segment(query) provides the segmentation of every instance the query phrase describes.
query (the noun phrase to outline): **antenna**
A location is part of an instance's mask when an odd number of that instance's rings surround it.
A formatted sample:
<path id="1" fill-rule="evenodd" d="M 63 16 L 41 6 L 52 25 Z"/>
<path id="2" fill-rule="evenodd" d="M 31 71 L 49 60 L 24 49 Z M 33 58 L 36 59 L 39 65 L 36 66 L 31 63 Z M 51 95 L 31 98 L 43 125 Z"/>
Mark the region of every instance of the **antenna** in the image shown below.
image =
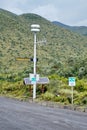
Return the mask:
<path id="1" fill-rule="evenodd" d="M 45 37 L 44 36 L 42 40 L 37 40 L 37 44 L 41 45 L 44 44 L 46 45 L 47 41 Z"/>

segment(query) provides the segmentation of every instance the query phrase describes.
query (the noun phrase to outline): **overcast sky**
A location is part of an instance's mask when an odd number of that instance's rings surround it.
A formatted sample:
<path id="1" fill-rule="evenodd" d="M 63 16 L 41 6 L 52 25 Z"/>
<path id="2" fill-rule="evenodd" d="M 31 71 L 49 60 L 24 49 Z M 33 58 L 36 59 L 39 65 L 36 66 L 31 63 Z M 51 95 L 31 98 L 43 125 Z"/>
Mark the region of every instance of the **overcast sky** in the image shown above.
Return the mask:
<path id="1" fill-rule="evenodd" d="M 34 13 L 40 15 L 45 18 L 51 21 L 58 21 L 65 24 L 75 26 L 73 25 L 83 26 L 87 26 L 87 0 L 0 0 L 0 8 L 5 9 L 12 12 L 16 14 L 30 13 Z"/>

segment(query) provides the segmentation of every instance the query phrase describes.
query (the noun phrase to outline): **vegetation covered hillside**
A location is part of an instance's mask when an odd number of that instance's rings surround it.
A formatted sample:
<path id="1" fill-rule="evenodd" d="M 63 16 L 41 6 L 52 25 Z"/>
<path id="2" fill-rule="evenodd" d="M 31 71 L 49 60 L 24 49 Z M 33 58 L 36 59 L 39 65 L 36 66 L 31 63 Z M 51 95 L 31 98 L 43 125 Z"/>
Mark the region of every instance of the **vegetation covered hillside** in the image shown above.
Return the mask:
<path id="1" fill-rule="evenodd" d="M 41 31 L 37 33 L 37 56 L 39 60 L 38 59 L 37 66 L 37 73 L 41 75 L 42 76 L 46 76 L 50 77 L 51 80 L 54 79 L 52 83 L 50 85 L 51 87 L 53 82 L 53 84 L 54 88 L 57 93 L 57 87 L 60 87 L 59 78 L 60 77 L 68 78 L 70 76 L 74 76 L 80 79 L 85 78 L 87 78 L 87 38 L 62 28 L 58 26 L 51 23 L 51 22 L 40 16 L 35 14 L 24 14 L 19 16 L 10 12 L 0 9 L 0 80 L 1 80 L 0 84 L 1 88 L 1 93 L 3 90 L 3 93 L 11 92 L 15 91 L 15 94 L 21 95 L 17 93 L 21 91 L 23 91 L 21 93 L 25 95 L 28 93 L 27 87 L 25 91 L 22 82 L 24 77 L 29 76 L 29 73 L 33 73 L 33 62 L 29 59 L 33 58 L 33 34 L 31 31 L 31 24 L 40 24 L 40 27 Z M 38 41 L 45 40 L 43 39 L 47 39 L 47 43 L 40 44 Z M 58 76 L 59 76 L 56 80 L 55 80 L 56 75 Z M 64 82 L 63 84 L 60 85 L 64 88 Z M 24 61 L 21 60 L 21 58 L 24 58 Z M 53 77 L 52 79 L 52 75 L 55 75 Z M 65 82 L 66 85 L 68 83 L 66 82 Z M 54 94 L 54 89 L 53 92 Z"/>
<path id="2" fill-rule="evenodd" d="M 61 27 L 69 30 L 77 33 L 81 35 L 87 36 L 87 26 L 72 26 L 66 25 L 56 21 L 53 21 L 52 23 Z"/>

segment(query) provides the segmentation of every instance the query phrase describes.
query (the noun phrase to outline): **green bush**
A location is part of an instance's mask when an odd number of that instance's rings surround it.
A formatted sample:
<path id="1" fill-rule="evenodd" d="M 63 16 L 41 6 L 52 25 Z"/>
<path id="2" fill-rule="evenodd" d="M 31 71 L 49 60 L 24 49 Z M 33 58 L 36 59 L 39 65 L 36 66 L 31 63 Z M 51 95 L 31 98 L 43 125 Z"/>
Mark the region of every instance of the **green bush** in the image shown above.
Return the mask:
<path id="1" fill-rule="evenodd" d="M 43 96 L 41 96 L 43 100 L 44 100 L 48 101 L 53 100 L 54 96 L 52 93 L 47 92 L 43 94 L 41 95 Z"/>
<path id="2" fill-rule="evenodd" d="M 83 105 L 84 104 L 87 104 L 87 97 L 84 97 L 82 100 Z"/>
<path id="3" fill-rule="evenodd" d="M 61 102 L 61 96 L 55 96 L 53 100 L 53 101 L 57 102 Z"/>

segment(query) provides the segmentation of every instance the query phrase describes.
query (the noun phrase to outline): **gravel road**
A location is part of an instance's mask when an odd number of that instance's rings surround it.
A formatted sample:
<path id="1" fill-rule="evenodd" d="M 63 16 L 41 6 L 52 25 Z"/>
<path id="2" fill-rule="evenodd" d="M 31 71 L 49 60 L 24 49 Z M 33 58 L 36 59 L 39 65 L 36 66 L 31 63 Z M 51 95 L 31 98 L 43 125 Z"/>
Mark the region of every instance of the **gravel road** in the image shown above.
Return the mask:
<path id="1" fill-rule="evenodd" d="M 40 104 L 25 102 L 16 100 L 3 97 L 0 97 L 0 130 L 87 130 L 87 113 L 83 113 L 75 111 L 64 109 L 54 108 L 38 105 Z"/>

